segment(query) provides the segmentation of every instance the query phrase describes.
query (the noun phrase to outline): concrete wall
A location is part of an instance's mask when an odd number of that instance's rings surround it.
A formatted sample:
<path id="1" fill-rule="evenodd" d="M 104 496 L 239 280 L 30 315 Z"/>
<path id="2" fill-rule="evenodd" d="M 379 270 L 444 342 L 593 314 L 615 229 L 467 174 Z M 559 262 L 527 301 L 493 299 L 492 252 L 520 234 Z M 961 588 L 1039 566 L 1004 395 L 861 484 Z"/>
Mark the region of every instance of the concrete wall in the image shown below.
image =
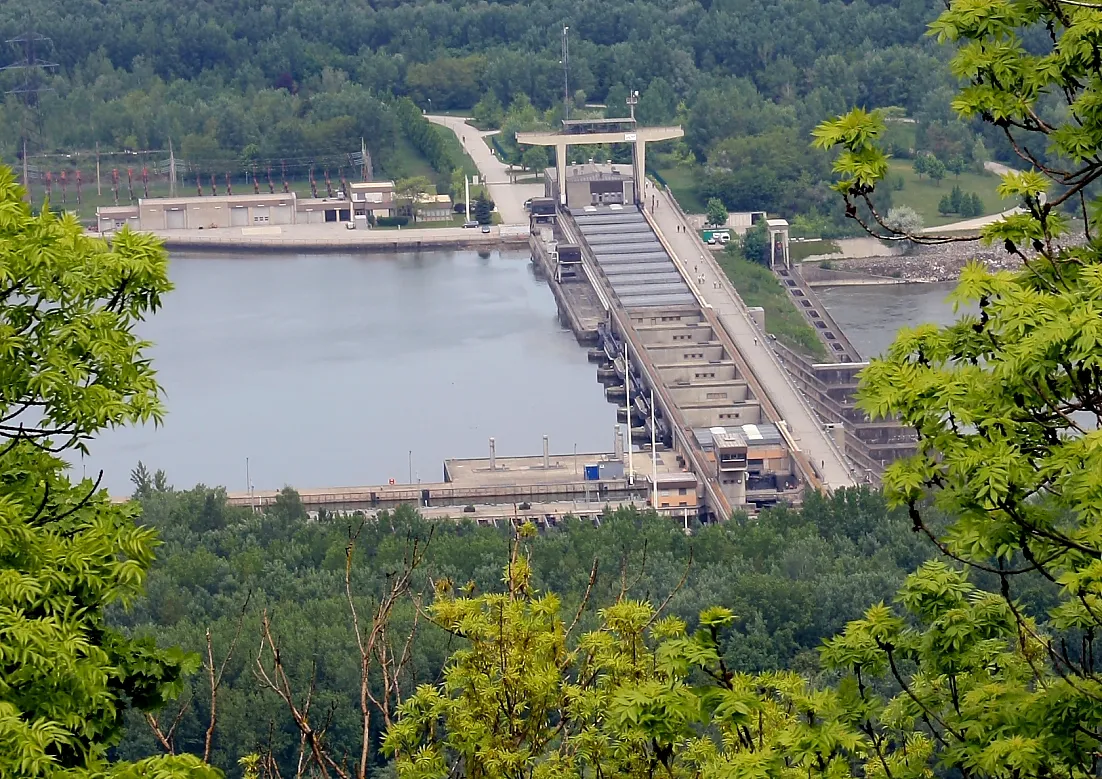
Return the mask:
<path id="1" fill-rule="evenodd" d="M 632 325 L 636 326 L 657 325 L 689 325 L 703 322 L 703 313 L 698 309 L 692 309 L 676 309 L 653 312 L 635 311 L 628 312 Z"/>
<path id="2" fill-rule="evenodd" d="M 696 384 L 702 382 L 724 382 L 736 380 L 740 378 L 736 367 L 733 362 L 710 363 L 706 362 L 693 362 L 693 363 L 659 366 L 660 372 L 664 381 L 668 384 L 683 382 L 687 384 Z"/>
<path id="3" fill-rule="evenodd" d="M 648 344 L 648 351 L 654 364 L 660 366 L 671 365 L 681 362 L 705 362 L 718 361 L 724 359 L 725 353 L 723 346 L 717 343 L 705 344 L 698 344 L 682 341 L 682 342 L 659 345 Z"/>
<path id="4" fill-rule="evenodd" d="M 707 343 L 715 341 L 714 335 L 710 327 L 699 327 L 685 326 L 679 323 L 662 325 L 647 325 L 637 327 L 637 332 L 643 343 L 649 346 L 656 344 L 676 344 Z"/>
<path id="5" fill-rule="evenodd" d="M 747 398 L 749 393 L 747 385 L 743 383 L 721 383 L 707 384 L 699 382 L 693 385 L 670 386 L 669 390 L 675 402 L 682 408 L 693 406 L 711 408 L 744 402 Z"/>
<path id="6" fill-rule="evenodd" d="M 270 203 L 260 202 L 243 202 L 223 197 L 196 198 L 160 201 L 152 199 L 140 201 L 140 225 L 143 230 L 216 228 L 286 225 L 295 223 L 294 199 L 289 195 L 284 198 Z"/>

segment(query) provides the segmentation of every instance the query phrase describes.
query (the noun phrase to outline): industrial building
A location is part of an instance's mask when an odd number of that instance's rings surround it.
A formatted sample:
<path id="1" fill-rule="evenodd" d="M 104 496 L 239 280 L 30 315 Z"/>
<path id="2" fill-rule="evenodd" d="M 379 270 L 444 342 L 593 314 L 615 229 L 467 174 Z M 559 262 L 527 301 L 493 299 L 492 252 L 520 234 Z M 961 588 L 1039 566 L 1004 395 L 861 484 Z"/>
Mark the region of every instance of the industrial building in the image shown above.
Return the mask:
<path id="1" fill-rule="evenodd" d="M 591 163 L 566 166 L 566 193 L 565 202 L 568 208 L 575 209 L 596 205 L 629 204 L 635 202 L 633 173 L 631 165 L 598 164 Z M 562 203 L 557 169 L 553 167 L 545 170 L 545 196 Z"/>
<path id="2" fill-rule="evenodd" d="M 141 198 L 136 205 L 101 207 L 97 209 L 97 224 L 100 232 L 111 232 L 129 225 L 132 229 L 146 231 L 188 229 L 212 229 L 234 227 L 256 227 L 350 221 L 354 215 L 385 217 L 393 215 L 394 203 L 394 181 L 352 183 L 348 186 L 350 197 L 301 198 L 294 193 L 219 195 L 166 198 Z M 430 209 L 434 214 L 442 209 L 434 200 Z"/>

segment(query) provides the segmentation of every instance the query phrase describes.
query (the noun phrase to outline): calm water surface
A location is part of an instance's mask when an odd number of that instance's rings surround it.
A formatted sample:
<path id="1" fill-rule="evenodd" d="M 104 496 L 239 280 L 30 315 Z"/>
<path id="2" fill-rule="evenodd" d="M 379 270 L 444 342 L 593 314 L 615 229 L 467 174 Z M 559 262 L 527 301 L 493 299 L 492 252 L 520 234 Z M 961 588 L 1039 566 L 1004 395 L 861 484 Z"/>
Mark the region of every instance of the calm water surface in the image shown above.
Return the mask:
<path id="1" fill-rule="evenodd" d="M 551 291 L 532 275 L 526 252 L 495 252 L 484 258 L 474 252 L 455 251 L 378 256 L 174 256 L 169 272 L 177 288 L 164 300 L 164 308 L 140 330 L 155 346 L 151 352 L 166 394 L 167 417 L 164 426 L 112 430 L 91 443 L 91 457 L 73 464 L 77 476 L 104 468 L 104 484 L 114 493 L 130 492 L 129 472 L 140 459 L 151 469 L 162 468 L 178 488 L 201 483 L 246 489 L 246 457 L 256 489 L 369 484 L 409 480 L 411 450 L 413 480 L 440 481 L 444 458 L 488 455 L 488 437 L 495 436 L 499 455 L 540 454 L 545 433 L 554 453 L 611 451 L 616 409 L 606 401 L 585 352 L 559 324 Z"/>
<path id="2" fill-rule="evenodd" d="M 955 283 L 905 284 L 894 285 L 816 288 L 816 291 L 845 334 L 861 354 L 866 357 L 880 355 L 889 347 L 901 327 L 929 323 L 944 325 L 956 320 L 952 306 L 946 299 L 955 287 Z"/>
<path id="3" fill-rule="evenodd" d="M 176 286 L 160 312 L 140 329 L 156 345 L 151 352 L 166 392 L 167 418 L 163 428 L 141 427 L 107 432 L 92 444 L 91 457 L 73 464 L 78 475 L 104 469 L 104 485 L 117 494 L 130 492 L 129 472 L 138 461 L 166 471 L 171 483 L 184 488 L 200 482 L 242 491 L 246 486 L 246 457 L 256 489 L 400 482 L 412 479 L 440 481 L 445 458 L 486 456 L 489 436 L 495 436 L 499 455 L 539 454 L 546 433 L 555 453 L 611 451 L 614 416 L 583 350 L 557 321 L 554 299 L 544 283 L 533 277 L 526 252 L 479 254 L 460 251 L 378 256 L 174 256 L 170 272 Z M 820 288 L 817 292 L 852 342 L 865 356 L 883 353 L 901 326 L 953 321 L 949 284 Z"/>

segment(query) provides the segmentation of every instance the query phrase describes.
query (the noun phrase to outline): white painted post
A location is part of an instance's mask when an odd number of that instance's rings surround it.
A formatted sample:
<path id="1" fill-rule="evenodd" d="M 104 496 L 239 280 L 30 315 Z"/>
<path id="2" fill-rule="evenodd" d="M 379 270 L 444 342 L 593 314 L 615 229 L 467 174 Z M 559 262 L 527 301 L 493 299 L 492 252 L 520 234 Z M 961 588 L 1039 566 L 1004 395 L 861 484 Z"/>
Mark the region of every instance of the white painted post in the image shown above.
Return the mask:
<path id="1" fill-rule="evenodd" d="M 658 506 L 657 467 L 656 436 L 654 394 L 653 388 L 651 388 L 650 395 L 651 429 L 652 467 L 653 501 L 653 507 L 657 512 Z"/>
<path id="2" fill-rule="evenodd" d="M 625 399 L 627 410 L 627 441 L 626 441 L 628 461 L 628 480 L 630 485 L 634 484 L 633 456 L 632 451 L 633 446 L 632 441 L 632 411 L 630 393 L 631 378 L 628 345 L 625 340 L 624 351 L 625 373 L 625 390 L 626 394 Z"/>

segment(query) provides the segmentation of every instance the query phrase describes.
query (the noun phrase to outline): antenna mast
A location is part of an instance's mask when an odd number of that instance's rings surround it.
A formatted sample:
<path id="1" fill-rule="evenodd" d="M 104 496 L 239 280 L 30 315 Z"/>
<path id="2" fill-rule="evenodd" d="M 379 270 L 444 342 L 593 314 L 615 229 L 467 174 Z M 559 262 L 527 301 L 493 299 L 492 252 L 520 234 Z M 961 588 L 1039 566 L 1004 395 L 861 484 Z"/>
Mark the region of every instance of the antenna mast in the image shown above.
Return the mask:
<path id="1" fill-rule="evenodd" d="M 564 114 L 566 119 L 569 119 L 570 109 L 569 76 L 569 58 L 568 35 L 569 27 L 564 25 L 562 32 L 562 62 L 564 73 Z"/>

